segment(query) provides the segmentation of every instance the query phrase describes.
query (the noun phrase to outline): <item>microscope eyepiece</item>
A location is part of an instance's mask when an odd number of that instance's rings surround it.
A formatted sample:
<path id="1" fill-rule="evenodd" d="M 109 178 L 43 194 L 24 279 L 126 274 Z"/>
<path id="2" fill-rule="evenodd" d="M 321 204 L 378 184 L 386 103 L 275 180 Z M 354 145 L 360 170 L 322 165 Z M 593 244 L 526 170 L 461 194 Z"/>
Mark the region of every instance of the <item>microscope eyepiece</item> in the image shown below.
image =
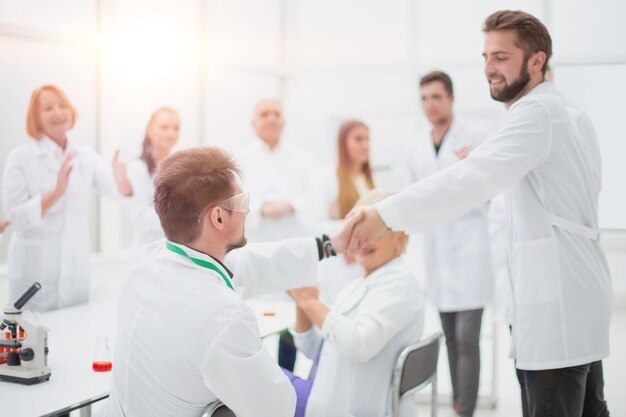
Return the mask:
<path id="1" fill-rule="evenodd" d="M 32 284 L 32 285 L 14 304 L 15 309 L 20 310 L 21 310 L 24 305 L 41 289 L 41 284 L 37 282 L 36 282 Z"/>

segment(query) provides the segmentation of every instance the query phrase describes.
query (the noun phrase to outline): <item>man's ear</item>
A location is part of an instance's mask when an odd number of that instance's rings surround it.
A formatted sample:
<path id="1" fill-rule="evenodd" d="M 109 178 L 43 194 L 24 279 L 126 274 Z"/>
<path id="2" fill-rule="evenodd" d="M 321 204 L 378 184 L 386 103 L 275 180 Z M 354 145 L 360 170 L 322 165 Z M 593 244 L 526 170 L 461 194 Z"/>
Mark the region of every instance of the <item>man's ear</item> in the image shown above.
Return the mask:
<path id="1" fill-rule="evenodd" d="M 547 57 L 546 53 L 542 51 L 537 51 L 530 59 L 530 70 L 531 74 L 535 72 L 542 72 L 542 69 L 546 61 Z"/>
<path id="2" fill-rule="evenodd" d="M 220 207 L 216 206 L 209 210 L 207 214 L 207 219 L 214 228 L 218 230 L 222 230 L 225 225 L 225 211 Z"/>

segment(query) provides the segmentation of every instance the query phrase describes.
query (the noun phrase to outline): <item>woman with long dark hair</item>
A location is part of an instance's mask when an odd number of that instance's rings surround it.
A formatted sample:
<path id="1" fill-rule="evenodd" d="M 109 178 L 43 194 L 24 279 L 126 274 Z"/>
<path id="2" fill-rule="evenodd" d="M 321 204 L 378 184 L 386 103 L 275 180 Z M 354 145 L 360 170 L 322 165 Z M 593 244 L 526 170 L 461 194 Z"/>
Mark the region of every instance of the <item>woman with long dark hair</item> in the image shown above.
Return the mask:
<path id="1" fill-rule="evenodd" d="M 342 221 L 361 196 L 374 188 L 374 183 L 369 158 L 369 128 L 364 122 L 356 120 L 350 120 L 343 123 L 340 128 L 337 139 L 338 159 L 337 165 L 323 170 L 314 183 L 314 192 L 312 193 L 311 212 L 313 227 L 316 232 L 324 232 L 337 230 L 341 227 Z M 320 291 L 322 299 L 328 304 L 332 304 L 337 293 L 353 278 L 362 275 L 362 268 L 340 255 L 320 265 Z"/>

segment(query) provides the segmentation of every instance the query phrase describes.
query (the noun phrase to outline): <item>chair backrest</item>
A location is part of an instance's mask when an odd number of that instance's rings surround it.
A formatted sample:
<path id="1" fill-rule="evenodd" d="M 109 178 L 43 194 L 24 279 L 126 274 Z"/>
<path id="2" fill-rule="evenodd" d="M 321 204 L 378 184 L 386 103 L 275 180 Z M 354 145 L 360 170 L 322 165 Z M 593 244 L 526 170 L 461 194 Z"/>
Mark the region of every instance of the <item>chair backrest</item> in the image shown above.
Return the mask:
<path id="1" fill-rule="evenodd" d="M 233 411 L 232 411 L 225 405 L 219 402 L 211 404 L 205 408 L 201 416 L 202 417 L 236 417 Z"/>
<path id="2" fill-rule="evenodd" d="M 224 405 L 222 405 L 214 411 L 211 417 L 236 417 L 234 413 L 234 412 Z"/>
<path id="3" fill-rule="evenodd" d="M 399 356 L 395 367 L 392 385 L 393 405 L 394 409 L 398 409 L 400 400 L 404 395 L 416 392 L 428 385 L 436 376 L 438 359 L 442 334 L 438 332 L 419 342 L 406 347 Z"/>

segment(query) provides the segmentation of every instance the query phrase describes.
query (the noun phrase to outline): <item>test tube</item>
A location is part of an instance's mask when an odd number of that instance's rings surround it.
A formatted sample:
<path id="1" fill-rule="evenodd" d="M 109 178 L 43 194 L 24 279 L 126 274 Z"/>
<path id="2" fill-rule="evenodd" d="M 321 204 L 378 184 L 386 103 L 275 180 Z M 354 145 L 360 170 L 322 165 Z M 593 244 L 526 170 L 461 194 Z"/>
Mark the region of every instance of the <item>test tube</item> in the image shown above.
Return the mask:
<path id="1" fill-rule="evenodd" d="M 107 372 L 112 370 L 112 364 L 109 350 L 107 337 L 100 337 L 100 336 L 96 338 L 96 345 L 95 349 L 93 362 L 92 367 L 93 371 L 98 372 Z"/>

